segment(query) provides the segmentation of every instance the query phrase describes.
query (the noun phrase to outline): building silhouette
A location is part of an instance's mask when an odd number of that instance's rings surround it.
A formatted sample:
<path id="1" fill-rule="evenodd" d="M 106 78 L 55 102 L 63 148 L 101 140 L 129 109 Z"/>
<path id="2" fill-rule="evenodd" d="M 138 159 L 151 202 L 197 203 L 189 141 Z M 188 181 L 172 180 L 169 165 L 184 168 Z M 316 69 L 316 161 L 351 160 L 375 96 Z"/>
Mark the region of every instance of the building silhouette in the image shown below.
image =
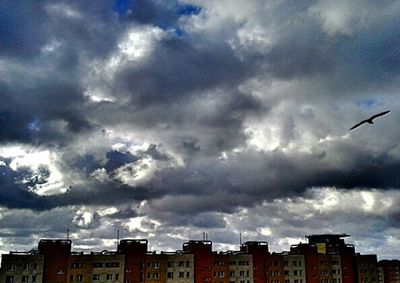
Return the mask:
<path id="1" fill-rule="evenodd" d="M 63 239 L 41 239 L 36 250 L 25 252 L 12 252 L 2 255 L 2 264 L 0 270 L 0 283 L 389 283 L 400 282 L 400 262 L 396 260 L 385 260 L 378 262 L 376 255 L 362 255 L 355 252 L 355 247 L 345 243 L 346 234 L 323 234 L 307 236 L 308 242 L 291 246 L 289 251 L 278 253 L 270 252 L 266 241 L 251 241 L 243 243 L 238 251 L 217 252 L 212 250 L 212 242 L 207 240 L 191 241 L 184 243 L 182 249 L 174 252 L 156 252 L 148 251 L 148 241 L 144 239 L 124 239 L 119 242 L 116 251 L 91 252 L 87 253 L 72 251 L 72 241 Z"/>

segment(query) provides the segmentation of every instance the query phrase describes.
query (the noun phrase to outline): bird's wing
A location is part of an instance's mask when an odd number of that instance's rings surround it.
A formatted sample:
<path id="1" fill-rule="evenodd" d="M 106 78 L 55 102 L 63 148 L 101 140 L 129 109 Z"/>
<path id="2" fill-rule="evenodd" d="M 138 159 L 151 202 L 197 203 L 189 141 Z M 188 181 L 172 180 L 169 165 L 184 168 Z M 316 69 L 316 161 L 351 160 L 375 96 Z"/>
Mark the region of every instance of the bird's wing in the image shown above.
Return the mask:
<path id="1" fill-rule="evenodd" d="M 356 124 L 352 127 L 348 130 L 352 130 L 358 127 L 367 122 L 367 120 L 364 120 Z"/>
<path id="2" fill-rule="evenodd" d="M 386 111 L 385 111 L 374 115 L 370 117 L 371 120 L 384 115 L 390 112 L 390 110 Z"/>

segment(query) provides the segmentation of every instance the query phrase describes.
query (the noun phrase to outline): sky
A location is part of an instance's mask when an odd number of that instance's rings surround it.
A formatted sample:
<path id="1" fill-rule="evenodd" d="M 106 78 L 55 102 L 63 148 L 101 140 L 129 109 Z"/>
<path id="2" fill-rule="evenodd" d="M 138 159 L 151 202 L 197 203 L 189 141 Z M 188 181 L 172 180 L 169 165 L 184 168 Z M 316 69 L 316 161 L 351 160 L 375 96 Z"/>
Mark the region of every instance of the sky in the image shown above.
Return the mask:
<path id="1" fill-rule="evenodd" d="M 41 238 L 65 238 L 68 230 L 75 250 L 114 250 L 118 231 L 121 238 L 145 238 L 149 240 L 149 249 L 158 251 L 179 250 L 185 241 L 202 239 L 205 231 L 215 250 L 238 250 L 239 239 L 267 241 L 271 251 L 279 252 L 306 240 L 305 235 L 324 233 L 346 233 L 352 236 L 346 241 L 355 245 L 357 252 L 378 254 L 378 258 L 396 258 L 400 253 L 400 99 L 400 1 L 378 0 L 106 0 L 53 1 L 5 0 L 0 2 L 0 254 L 13 250 L 25 251 L 36 247 Z M 388 109 L 390 113 L 350 132 L 350 127 L 362 120 Z"/>

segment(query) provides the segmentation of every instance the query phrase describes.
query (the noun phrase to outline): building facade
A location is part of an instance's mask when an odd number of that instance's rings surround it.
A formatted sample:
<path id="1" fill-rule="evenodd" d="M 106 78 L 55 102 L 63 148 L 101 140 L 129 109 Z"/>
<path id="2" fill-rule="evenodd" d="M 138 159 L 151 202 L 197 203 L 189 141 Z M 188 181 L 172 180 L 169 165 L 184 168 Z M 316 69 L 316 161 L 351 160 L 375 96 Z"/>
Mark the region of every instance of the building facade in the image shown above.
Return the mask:
<path id="1" fill-rule="evenodd" d="M 71 251 L 72 241 L 62 239 L 45 239 L 40 241 L 37 250 L 29 252 L 12 252 L 2 255 L 2 264 L 0 270 L 0 283 L 400 283 L 400 262 L 396 260 L 385 260 L 378 262 L 376 255 L 356 255 L 354 246 L 344 243 L 345 234 L 308 235 L 308 242 L 291 246 L 289 251 L 278 253 L 269 253 L 268 242 L 254 241 L 242 243 L 239 251 L 216 252 L 212 250 L 212 241 L 189 241 L 183 244 L 183 249 L 175 252 L 149 252 L 147 239 L 125 239 L 120 241 L 116 251 L 91 252 L 87 253 Z"/>

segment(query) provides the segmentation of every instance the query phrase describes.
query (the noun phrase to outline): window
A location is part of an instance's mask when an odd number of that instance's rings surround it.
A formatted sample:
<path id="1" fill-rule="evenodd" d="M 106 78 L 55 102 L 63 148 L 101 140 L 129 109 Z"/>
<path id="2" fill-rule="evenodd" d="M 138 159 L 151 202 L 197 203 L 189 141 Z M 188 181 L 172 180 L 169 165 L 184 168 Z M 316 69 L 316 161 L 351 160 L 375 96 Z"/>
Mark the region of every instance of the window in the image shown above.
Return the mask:
<path id="1" fill-rule="evenodd" d="M 78 269 L 83 267 L 83 263 L 79 262 L 75 262 L 71 264 L 71 268 L 74 269 Z"/>
<path id="2" fill-rule="evenodd" d="M 288 261 L 284 261 L 284 266 L 287 267 L 288 265 Z"/>
<path id="3" fill-rule="evenodd" d="M 297 270 L 294 270 L 293 273 L 294 276 L 297 276 L 298 272 Z"/>
<path id="4" fill-rule="evenodd" d="M 184 278 L 184 272 L 179 272 L 179 278 Z"/>
<path id="5" fill-rule="evenodd" d="M 297 265 L 297 261 L 292 261 L 292 266 L 296 267 Z"/>
<path id="6" fill-rule="evenodd" d="M 235 271 L 230 271 L 230 277 L 235 277 Z"/>
<path id="7" fill-rule="evenodd" d="M 100 279 L 100 274 L 93 274 L 93 278 L 92 276 L 93 281 L 99 281 Z"/>
<path id="8" fill-rule="evenodd" d="M 189 278 L 190 278 L 190 272 L 186 272 L 186 277 Z"/>
<path id="9" fill-rule="evenodd" d="M 167 278 L 171 278 L 170 279 L 175 277 L 173 275 L 175 274 L 172 272 L 167 272 Z"/>
<path id="10" fill-rule="evenodd" d="M 218 276 L 221 278 L 222 277 L 224 277 L 224 273 L 225 272 L 222 271 L 218 272 Z"/>
<path id="11" fill-rule="evenodd" d="M 239 274 L 240 277 L 244 277 L 245 275 L 245 271 L 240 271 Z"/>
<path id="12" fill-rule="evenodd" d="M 178 266 L 180 267 L 184 267 L 184 261 L 179 261 Z"/>
<path id="13" fill-rule="evenodd" d="M 249 277 L 250 275 L 250 273 L 247 269 L 246 274 L 246 276 Z"/>
<path id="14" fill-rule="evenodd" d="M 78 275 L 76 276 L 77 282 L 83 282 L 83 275 Z"/>
<path id="15" fill-rule="evenodd" d="M 118 268 L 119 266 L 119 262 L 106 262 L 105 265 L 106 268 Z"/>
<path id="16" fill-rule="evenodd" d="M 167 266 L 169 267 L 173 267 L 174 266 L 174 262 L 172 261 L 168 261 Z"/>
<path id="17" fill-rule="evenodd" d="M 186 267 L 189 268 L 190 266 L 190 262 L 188 261 L 186 261 Z"/>
<path id="18" fill-rule="evenodd" d="M 237 262 L 235 261 L 231 261 L 230 260 L 229 265 L 234 266 L 238 265 L 237 264 Z"/>
<path id="19" fill-rule="evenodd" d="M 285 270 L 284 273 L 285 276 L 288 276 L 289 275 L 289 271 L 287 270 Z"/>
<path id="20" fill-rule="evenodd" d="M 103 263 L 101 262 L 94 262 L 93 264 L 93 268 L 102 268 L 103 267 Z"/>
<path id="21" fill-rule="evenodd" d="M 108 281 L 112 281 L 113 279 L 113 274 L 107 274 L 106 277 L 107 282 Z"/>
<path id="22" fill-rule="evenodd" d="M 36 283 L 36 275 L 33 275 L 32 278 L 32 283 Z"/>
<path id="23" fill-rule="evenodd" d="M 23 268 L 25 270 L 29 270 L 29 263 L 24 263 Z"/>
<path id="24" fill-rule="evenodd" d="M 298 279 L 296 279 L 295 278 L 294 283 L 298 283 Z"/>
<path id="25" fill-rule="evenodd" d="M 5 279 L 6 283 L 14 283 L 14 276 L 6 276 L 6 281 Z"/>
<path id="26" fill-rule="evenodd" d="M 115 281 L 118 281 L 119 279 L 119 274 L 117 274 L 119 273 L 115 274 Z"/>
<path id="27" fill-rule="evenodd" d="M 70 275 L 70 282 L 73 282 L 73 275 Z"/>
<path id="28" fill-rule="evenodd" d="M 28 283 L 29 276 L 22 276 L 22 283 Z"/>
<path id="29" fill-rule="evenodd" d="M 32 269 L 35 270 L 37 269 L 37 263 L 33 263 L 32 265 Z"/>
<path id="30" fill-rule="evenodd" d="M 15 264 L 7 264 L 6 269 L 11 271 L 14 270 L 15 270 Z"/>

